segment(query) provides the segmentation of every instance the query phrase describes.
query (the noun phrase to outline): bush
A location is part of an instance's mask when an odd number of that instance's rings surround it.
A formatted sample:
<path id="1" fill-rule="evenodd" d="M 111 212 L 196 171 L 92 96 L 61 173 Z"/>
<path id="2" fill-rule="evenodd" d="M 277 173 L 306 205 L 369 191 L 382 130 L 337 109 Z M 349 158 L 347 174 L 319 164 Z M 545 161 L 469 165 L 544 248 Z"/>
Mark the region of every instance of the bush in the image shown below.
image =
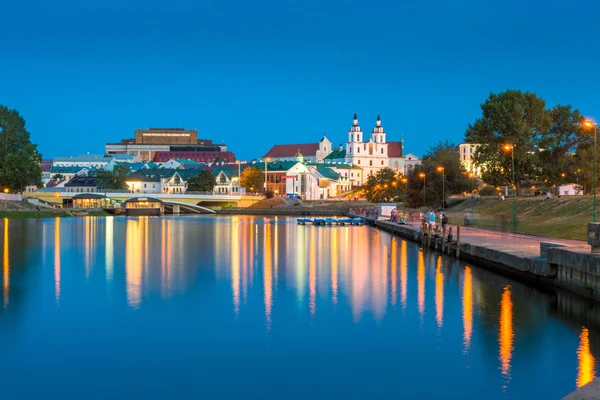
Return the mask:
<path id="1" fill-rule="evenodd" d="M 271 191 L 269 190 L 265 192 L 265 197 L 268 199 L 270 199 L 274 197 L 274 193 Z"/>
<path id="2" fill-rule="evenodd" d="M 489 186 L 485 186 L 479 190 L 479 195 L 482 196 L 492 196 L 497 195 L 497 191 L 496 191 L 495 187 Z"/>

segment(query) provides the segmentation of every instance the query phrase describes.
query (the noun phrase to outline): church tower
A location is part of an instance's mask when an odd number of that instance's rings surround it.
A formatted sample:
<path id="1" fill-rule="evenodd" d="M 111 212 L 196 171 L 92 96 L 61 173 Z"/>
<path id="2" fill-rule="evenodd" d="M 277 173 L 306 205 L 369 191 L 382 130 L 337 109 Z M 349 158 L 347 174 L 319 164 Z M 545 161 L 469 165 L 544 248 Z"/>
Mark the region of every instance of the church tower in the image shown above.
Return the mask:
<path id="1" fill-rule="evenodd" d="M 381 119 L 379 114 L 378 114 L 375 127 L 373 128 L 372 137 L 372 141 L 375 143 L 386 143 L 386 133 L 385 133 L 382 125 L 381 124 Z"/>
<path id="2" fill-rule="evenodd" d="M 349 132 L 349 138 L 348 142 L 361 142 L 363 141 L 362 134 L 363 134 L 358 123 L 358 118 L 356 113 L 355 111 L 353 118 L 353 124 Z"/>

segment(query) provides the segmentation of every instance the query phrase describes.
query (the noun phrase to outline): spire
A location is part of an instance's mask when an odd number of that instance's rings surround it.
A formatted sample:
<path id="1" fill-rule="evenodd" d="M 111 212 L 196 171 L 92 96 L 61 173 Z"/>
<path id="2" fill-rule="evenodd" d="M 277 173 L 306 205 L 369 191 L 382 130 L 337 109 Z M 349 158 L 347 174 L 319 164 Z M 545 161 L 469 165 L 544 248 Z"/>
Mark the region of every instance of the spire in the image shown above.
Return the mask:
<path id="1" fill-rule="evenodd" d="M 358 126 L 358 117 L 356 112 L 355 110 L 353 117 L 353 126 Z"/>
<path id="2" fill-rule="evenodd" d="M 378 113 L 376 122 L 376 126 L 379 126 L 377 127 L 381 126 L 381 121 L 380 114 Z"/>

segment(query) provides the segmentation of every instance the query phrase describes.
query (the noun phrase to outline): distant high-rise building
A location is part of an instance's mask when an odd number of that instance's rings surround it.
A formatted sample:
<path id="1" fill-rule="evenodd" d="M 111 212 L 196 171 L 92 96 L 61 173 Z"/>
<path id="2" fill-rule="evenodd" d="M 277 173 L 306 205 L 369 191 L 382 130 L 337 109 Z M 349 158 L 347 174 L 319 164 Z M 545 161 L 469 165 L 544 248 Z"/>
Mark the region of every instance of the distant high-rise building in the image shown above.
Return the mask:
<path id="1" fill-rule="evenodd" d="M 227 148 L 225 144 L 213 144 L 212 140 L 204 139 L 198 139 L 198 130 L 187 130 L 183 128 L 151 128 L 147 129 L 135 129 L 135 138 L 121 140 L 119 143 L 107 143 L 104 151 L 108 154 L 133 154 L 137 156 L 139 160 L 148 161 L 154 160 L 156 152 L 171 152 L 174 146 L 185 146 L 188 151 L 196 152 L 206 150 L 208 146 L 212 150 L 216 150 L 222 152 L 226 152 Z"/>

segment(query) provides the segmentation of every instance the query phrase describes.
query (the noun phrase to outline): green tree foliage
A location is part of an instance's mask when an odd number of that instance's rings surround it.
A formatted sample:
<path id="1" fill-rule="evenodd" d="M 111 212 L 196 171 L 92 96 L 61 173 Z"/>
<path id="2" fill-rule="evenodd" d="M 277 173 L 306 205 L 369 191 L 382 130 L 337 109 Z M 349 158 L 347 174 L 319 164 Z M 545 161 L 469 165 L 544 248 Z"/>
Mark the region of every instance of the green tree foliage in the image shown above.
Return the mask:
<path id="1" fill-rule="evenodd" d="M 217 184 L 216 179 L 213 175 L 211 171 L 207 170 L 202 170 L 200 173 L 188 179 L 188 184 L 187 191 L 192 191 L 207 192 L 212 191 L 214 187 Z"/>
<path id="2" fill-rule="evenodd" d="M 575 164 L 571 173 L 568 177 L 569 181 L 576 184 L 582 188 L 586 194 L 593 194 L 594 174 L 594 156 L 593 135 L 591 140 L 580 144 L 575 155 Z M 600 155 L 600 142 L 597 148 L 597 154 Z M 598 183 L 596 187 L 600 187 Z"/>
<path id="3" fill-rule="evenodd" d="M 536 165 L 536 154 L 531 152 L 539 144 L 541 139 L 552 127 L 552 115 L 545 107 L 545 101 L 530 92 L 522 92 L 518 90 L 510 90 L 497 94 L 490 94 L 485 103 L 481 105 L 482 116 L 467 128 L 465 137 L 467 142 L 480 145 L 473 157 L 476 164 L 482 167 L 482 176 L 483 180 L 493 185 L 505 185 L 511 181 L 512 168 L 510 151 L 503 151 L 503 146 L 507 144 L 514 145 L 515 173 L 515 181 L 519 182 L 532 175 L 536 175 L 538 171 Z"/>
<path id="4" fill-rule="evenodd" d="M 116 165 L 112 171 L 97 171 L 95 174 L 97 181 L 98 187 L 106 190 L 115 189 L 119 190 L 123 189 L 127 189 L 126 179 L 130 172 L 129 168 L 125 165 Z"/>
<path id="5" fill-rule="evenodd" d="M 402 183 L 403 176 L 396 173 L 391 168 L 383 168 L 373 175 L 369 175 L 363 188 L 367 199 L 372 202 L 381 202 L 393 200 L 399 200 L 404 187 Z"/>
<path id="6" fill-rule="evenodd" d="M 259 167 L 246 167 L 242 172 L 240 179 L 241 186 L 245 188 L 249 192 L 255 192 L 263 191 L 264 183 L 264 175 L 262 171 Z"/>
<path id="7" fill-rule="evenodd" d="M 17 110 L 9 110 L 7 107 L 0 105 L 0 187 L 7 188 L 12 192 L 18 192 L 22 193 L 27 185 L 41 185 L 42 170 L 41 167 L 41 155 L 37 149 L 37 145 L 31 143 L 30 138 L 30 134 L 25 127 L 25 121 L 18 112 Z"/>
<path id="8" fill-rule="evenodd" d="M 408 177 L 408 202 L 411 207 L 422 207 L 424 203 L 423 195 L 427 206 L 441 207 L 443 191 L 445 192 L 446 200 L 449 196 L 471 191 L 471 181 L 460 161 L 460 156 L 457 150 L 457 145 L 448 141 L 435 144 L 423 158 L 422 165 L 412 170 Z M 439 167 L 443 168 L 443 175 Z M 424 173 L 425 178 L 421 177 Z"/>
<path id="9" fill-rule="evenodd" d="M 546 181 L 550 184 L 559 184 L 575 179 L 574 174 L 576 171 L 576 159 L 573 154 L 580 144 L 584 142 L 586 137 L 582 127 L 583 117 L 577 109 L 573 110 L 571 106 L 567 106 L 557 105 L 549 111 L 552 119 L 552 124 L 549 130 L 540 136 L 539 147 L 543 150 L 537 153 L 537 161 L 538 172 L 535 180 Z"/>

